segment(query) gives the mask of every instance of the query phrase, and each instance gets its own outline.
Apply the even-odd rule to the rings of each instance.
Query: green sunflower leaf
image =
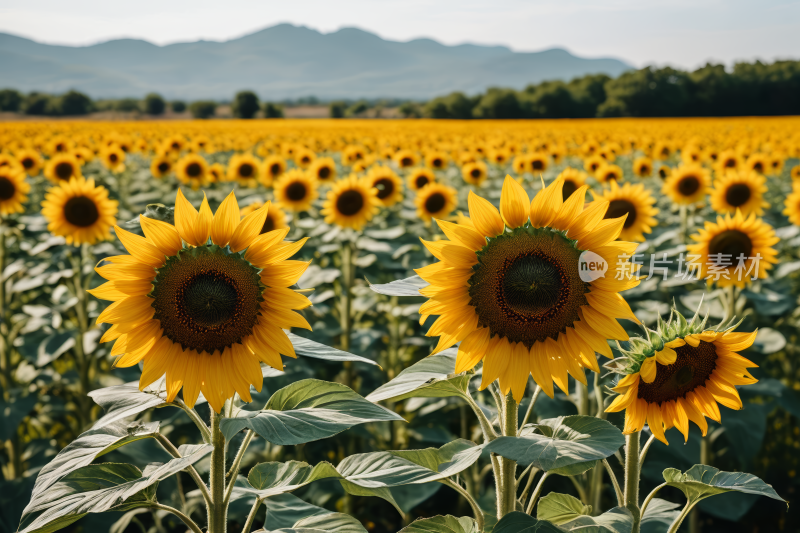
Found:
[[[550,521],[558,526],[582,516],[591,514],[591,506],[586,506],[578,499],[571,495],[556,493],[552,492],[542,497],[537,504],[537,519]]]
[[[442,516],[440,515],[429,518],[419,519],[413,522],[408,526],[402,529],[399,533],[480,533],[477,524],[473,518],[467,517],[457,517],[449,515]]]
[[[523,512],[515,511],[504,516],[494,527],[493,533],[563,533],[565,530],[547,521],[537,519]]]
[[[421,296],[419,290],[430,285],[419,276],[413,276],[405,279],[398,280],[385,284],[370,284],[370,289],[377,293],[392,296]]]
[[[388,400],[397,401],[413,397],[435,397],[464,396],[467,392],[469,376],[462,376],[450,377],[455,371],[457,348],[451,348],[425,358],[400,372],[397,376],[368,395],[366,399],[373,402]]]
[[[668,485],[675,487],[682,491],[687,498],[689,505],[693,505],[704,499],[715,495],[733,491],[749,494],[765,496],[780,501],[786,501],[776,493],[774,489],[759,478],[751,474],[740,472],[725,472],[706,465],[695,465],[683,474],[677,469],[671,468],[665,469],[663,473],[664,478]]]

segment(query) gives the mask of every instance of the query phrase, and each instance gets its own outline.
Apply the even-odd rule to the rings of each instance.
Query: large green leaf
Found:
[[[653,498],[648,505],[646,509],[641,523],[641,533],[667,533],[670,526],[680,514],[679,504],[657,498]]]
[[[352,361],[366,363],[372,365],[379,366],[378,363],[370,359],[347,352],[333,348],[289,332],[286,333],[289,338],[297,355],[303,355],[301,356],[334,361]]]
[[[779,501],[786,501],[776,493],[772,487],[756,476],[741,472],[725,472],[706,465],[695,465],[683,474],[677,469],[671,468],[665,469],[663,473],[664,478],[668,485],[675,487],[682,491],[687,498],[689,506],[698,502],[713,495],[734,491],[749,494],[766,496]]]
[[[402,529],[399,533],[480,533],[477,524],[473,518],[467,517],[457,517],[449,515],[442,516],[440,515],[429,518],[419,519]]]
[[[581,516],[589,515],[592,509],[591,506],[586,506],[578,499],[570,495],[552,492],[541,498],[537,504],[537,519],[549,521],[557,525],[560,525],[571,521]]]
[[[106,414],[94,424],[93,429],[100,428],[118,421],[138,414],[146,410],[166,403],[166,392],[154,385],[143,390],[139,391],[138,382],[123,384],[95,390],[87,393],[93,400],[105,410]]]
[[[346,458],[338,465],[337,470],[347,481],[363,487],[372,488],[389,487],[412,484],[419,484],[442,480],[464,470],[476,462],[482,452],[482,448],[469,441],[457,440],[438,449],[432,448],[421,450],[376,452],[354,455]]]
[[[523,512],[515,511],[504,516],[494,527],[493,533],[564,533],[564,530],[553,524],[543,520],[539,520]]]
[[[402,371],[393,379],[371,393],[365,398],[374,402],[389,400],[397,401],[411,397],[435,397],[464,396],[467,392],[469,376],[459,376],[451,377],[455,371],[455,364],[457,352],[455,347],[425,358]]]
[[[560,527],[566,531],[573,531],[583,533],[631,533],[633,526],[633,518],[629,510],[623,507],[616,507],[598,516],[580,516],[569,522],[562,524]]]
[[[30,507],[22,520],[28,524],[19,533],[41,533],[54,531],[65,527],[89,513],[98,513],[108,511],[127,511],[134,508],[152,505],[155,500],[155,485],[160,481],[184,469],[209,454],[213,448],[211,445],[189,445],[178,448],[182,457],[173,459],[166,463],[149,465],[142,474],[134,465],[112,463],[84,466],[72,472],[53,485],[42,494],[37,505]]]
[[[385,284],[370,284],[370,289],[377,293],[392,296],[421,296],[419,292],[420,289],[429,285],[420,276],[413,276],[405,279],[398,280]]]
[[[267,498],[264,502],[266,509],[266,513],[264,527],[261,531],[271,532],[277,530],[289,528],[293,528],[296,523],[309,517],[314,516],[332,514],[329,510],[310,504],[291,494],[286,493]]]
[[[313,467],[304,462],[296,461],[289,461],[284,463],[276,462],[261,463],[252,468],[247,477],[249,483],[253,488],[256,495],[261,499],[281,493],[290,492],[319,479],[334,478],[341,478],[341,476],[329,462],[321,462]]]
[[[603,459],[615,453],[624,443],[624,437],[618,429],[607,421],[587,416],[574,415],[544,420],[537,424],[526,426],[518,437],[500,437],[486,445],[486,450],[514,460],[523,465],[533,464],[537,468],[547,471],[587,462]]]
[[[254,412],[240,411],[236,418],[222,420],[221,428],[226,438],[230,439],[241,430],[247,428],[251,429],[269,442],[280,445],[294,445],[314,441],[333,436],[355,425],[371,422],[403,420],[400,416],[391,411],[366,400],[345,385],[312,379],[307,379],[292,384],[276,392],[269,400],[264,410]]]
[[[36,480],[30,502],[22,514],[27,514],[29,510],[41,504],[41,499],[45,496],[48,489],[62,478],[72,472],[90,464],[99,457],[129,443],[152,437],[158,434],[159,422],[144,423],[138,422],[127,424],[120,422],[116,422],[107,426],[85,432],[59,452],[56,457],[41,469]]]
[[[313,515],[302,519],[296,522],[291,529],[278,530],[282,533],[288,533],[291,531],[306,531],[310,529],[322,531],[330,533],[367,533],[367,531],[357,519],[347,514],[332,512],[333,513]]]

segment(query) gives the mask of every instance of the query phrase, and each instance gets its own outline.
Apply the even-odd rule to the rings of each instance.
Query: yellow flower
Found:
[[[372,186],[377,190],[377,198],[384,207],[389,207],[396,204],[403,199],[403,183],[399,176],[387,166],[378,165],[372,167],[367,174],[367,178]]]
[[[484,162],[479,161],[467,163],[463,165],[461,171],[464,181],[472,185],[481,186],[488,176],[488,170]]]
[[[711,195],[711,206],[718,213],[734,213],[738,208],[745,216],[753,213],[761,217],[764,208],[768,208],[770,204],[763,200],[763,195],[767,192],[766,181],[765,177],[753,171],[729,171],[716,178]]]
[[[82,177],[80,164],[72,154],[62,153],[54,156],[46,163],[44,173],[47,178],[53,183],[58,184],[64,181],[68,181],[72,178],[78,178]]]
[[[197,190],[208,182],[208,164],[204,158],[197,154],[188,154],[178,160],[175,166],[175,170],[176,176],[180,182],[191,187],[192,189]]]
[[[649,234],[657,223],[655,216],[660,211],[654,207],[656,200],[642,184],[631,185],[627,183],[620,187],[616,182],[612,180],[608,189],[604,189],[598,193],[593,193],[596,201],[600,200],[608,202],[608,208],[603,218],[614,219],[626,216],[619,239],[626,241],[645,242],[644,232]]]
[[[116,222],[118,201],[108,199],[108,190],[101,186],[96,186],[94,181],[80,177],[69,180],[49,189],[42,204],[42,215],[49,221],[48,230],[54,235],[65,237],[67,244],[79,245],[84,243],[91,244],[110,238],[110,229]]]
[[[707,170],[698,165],[683,165],[672,171],[666,179],[662,187],[662,193],[668,195],[673,202],[680,205],[690,205],[704,202],[710,186],[710,176]]]
[[[406,179],[407,185],[412,191],[418,191],[429,184],[434,183],[435,179],[434,173],[429,169],[421,167],[413,170],[409,173]]]
[[[25,181],[25,172],[3,165],[0,169],[0,216],[7,216],[16,213],[20,213],[24,212],[24,204],[28,199],[27,195],[30,190],[30,185]]]
[[[313,202],[318,196],[318,182],[308,173],[298,169],[293,169],[283,175],[273,186],[276,200],[283,206],[292,211],[298,212],[307,210],[311,207]]]
[[[342,227],[360,230],[378,213],[381,202],[378,198],[378,189],[373,187],[370,180],[359,178],[355,175],[351,175],[346,178],[336,181],[328,193],[321,212],[325,217],[325,222],[329,224],[336,224]]]
[[[446,218],[457,207],[457,190],[437,183],[429,183],[416,192],[415,203],[417,210],[417,216],[429,225],[432,218]]]

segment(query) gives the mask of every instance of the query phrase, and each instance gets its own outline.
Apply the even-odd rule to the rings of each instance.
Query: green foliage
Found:
[[[476,102],[460,92],[454,92],[446,96],[435,98],[425,104],[424,109],[425,116],[432,118],[443,119],[468,119],[473,117],[473,108]]]
[[[234,117],[244,119],[253,119],[260,108],[260,104],[258,96],[253,91],[240,91],[235,96],[232,105],[232,112]]]
[[[413,102],[409,101],[405,102],[399,106],[399,111],[404,118],[420,118],[422,115],[422,110],[420,104]]]
[[[263,112],[264,118],[284,118],[284,111],[283,106],[270,102],[265,102],[263,108]]]
[[[334,101],[329,104],[329,118],[344,118],[346,109],[346,104],[341,101]]]
[[[163,114],[166,108],[166,102],[158,93],[148,93],[145,97],[142,103],[144,113],[151,115],[159,115]]]
[[[213,117],[215,114],[217,106],[216,102],[208,100],[203,101],[198,101],[192,102],[189,106],[189,111],[195,119],[207,119]]]
[[[184,102],[180,100],[175,100],[170,103],[170,107],[173,112],[178,113],[182,113],[186,110],[187,106],[186,106],[185,102]]]
[[[345,117],[356,117],[367,111],[370,107],[368,103],[364,100],[359,100],[347,108],[345,112]]]
[[[140,100],[133,98],[125,98],[114,101],[113,106],[113,110],[121,112],[138,112],[141,110],[140,105]]]
[[[23,102],[23,97],[21,93],[13,89],[2,89],[0,92],[0,111],[11,112],[18,112]]]

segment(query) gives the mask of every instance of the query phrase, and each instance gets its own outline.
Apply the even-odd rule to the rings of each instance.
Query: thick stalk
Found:
[[[501,486],[501,492],[503,493],[498,495],[498,520],[509,513],[515,511],[516,505],[516,472],[517,462],[510,459],[501,457],[499,460],[502,471]],[[511,393],[509,393],[502,402],[502,411],[504,436],[516,437],[518,426],[518,406]]]
[[[225,533],[227,524],[227,507],[224,500],[225,490],[225,439],[220,428],[222,416],[211,409],[211,430],[213,450],[211,456],[210,481],[212,504],[208,511],[208,533]]]
[[[710,438],[708,435],[701,438],[700,443],[700,464],[709,465]],[[700,522],[700,513],[699,509],[694,509],[689,516],[689,533],[700,533],[702,529]]]
[[[625,450],[626,454],[625,461],[625,476],[624,489],[625,507],[630,511],[633,516],[634,522],[631,533],[639,533],[640,529],[640,509],[638,501],[639,497],[640,465],[639,457],[640,439],[640,432],[636,432],[625,436]]]
[[[589,416],[589,399],[588,386],[576,380],[576,386],[577,404],[578,414],[580,415]]]
[[[474,499],[469,492],[459,485],[448,478],[445,478],[442,483],[454,489],[467,500],[472,510],[478,525],[478,531],[483,531],[485,524],[484,515],[478,503]]]
[[[342,274],[341,283],[340,308],[340,348],[344,351],[349,351],[350,347],[352,324],[352,296],[351,291],[354,279],[355,268],[353,256],[353,243],[349,241],[342,244],[341,267]],[[348,387],[353,388],[353,367],[352,362],[344,362],[345,376],[345,383]]]

